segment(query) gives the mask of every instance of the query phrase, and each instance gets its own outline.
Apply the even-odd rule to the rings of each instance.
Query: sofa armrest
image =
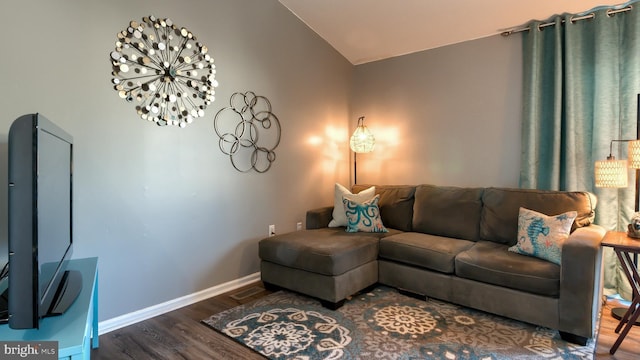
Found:
[[[311,229],[326,228],[332,219],[333,206],[328,206],[326,207],[318,208],[316,209],[308,210],[306,214],[306,229],[310,230]]]
[[[604,228],[594,224],[576,229],[563,244],[562,251],[559,308],[559,330],[572,334],[589,338],[593,336],[601,304],[602,282],[602,251],[601,242],[606,232]]]

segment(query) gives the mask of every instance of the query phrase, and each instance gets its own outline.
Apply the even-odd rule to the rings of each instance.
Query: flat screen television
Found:
[[[38,328],[42,317],[62,314],[74,301],[82,286],[81,273],[65,270],[72,253],[73,245],[72,223],[73,207],[72,195],[73,187],[73,137],[39,113],[20,116],[10,126],[8,141],[8,258],[9,265],[8,288],[8,322],[10,327],[16,329]]]

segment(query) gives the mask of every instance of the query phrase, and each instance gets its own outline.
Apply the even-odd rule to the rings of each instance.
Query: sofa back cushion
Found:
[[[577,212],[577,217],[572,227],[571,232],[579,227],[587,226],[593,222],[595,216],[596,196],[587,192],[573,192],[502,188],[486,188],[482,196],[483,206],[480,223],[480,239],[492,241],[513,246],[517,241],[519,208],[522,207],[551,216],[573,210]]]
[[[416,189],[413,217],[413,231],[435,235],[475,241],[479,239],[479,226],[482,203],[481,201],[483,188],[464,188],[448,186],[424,185],[418,185]]]
[[[375,192],[380,195],[378,206],[380,210],[380,216],[385,227],[391,228],[403,231],[411,231],[415,190],[415,186],[405,185],[375,185]],[[355,193],[370,187],[374,185],[363,185],[357,184],[352,186],[352,192]]]

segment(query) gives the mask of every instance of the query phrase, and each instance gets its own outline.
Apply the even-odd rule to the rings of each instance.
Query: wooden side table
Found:
[[[631,253],[635,255],[640,254],[640,239],[635,239],[627,236],[626,232],[615,232],[611,231],[607,232],[601,243],[602,246],[607,246],[613,248],[621,264],[625,274],[632,288],[632,303],[624,314],[615,330],[616,333],[620,333],[618,338],[610,350],[610,354],[614,354],[640,315],[640,309],[639,305],[640,299],[640,276],[634,262],[631,257]]]

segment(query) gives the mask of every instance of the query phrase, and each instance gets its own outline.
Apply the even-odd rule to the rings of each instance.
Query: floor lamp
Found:
[[[640,212],[640,111],[640,94],[638,94],[637,103],[637,121],[636,128],[637,130],[636,139],[630,140],[612,140],[610,146],[610,153],[606,160],[602,161],[596,161],[595,166],[595,186],[609,188],[626,188],[628,185],[628,169],[635,169],[634,212]],[[628,160],[616,160],[612,153],[612,147],[614,142],[628,142]],[[627,308],[614,308],[611,312],[613,317],[617,319],[621,319],[627,310]],[[637,268],[638,262],[637,254],[634,254],[633,262]],[[634,325],[640,325],[639,319]]]
[[[354,185],[357,184],[357,153],[368,153],[374,150],[375,142],[375,138],[368,128],[364,125],[364,121],[365,117],[361,116],[358,120],[357,127],[352,135],[350,139],[350,147],[354,154]]]

